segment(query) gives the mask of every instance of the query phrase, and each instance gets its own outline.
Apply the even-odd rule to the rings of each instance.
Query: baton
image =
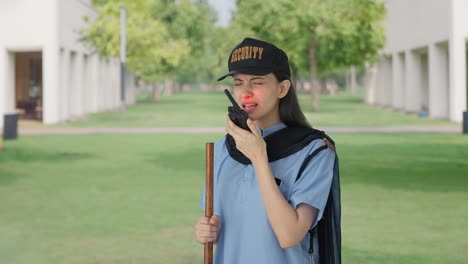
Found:
[[[211,143],[206,143],[206,173],[205,186],[206,189],[205,194],[205,217],[211,218],[213,214],[213,152],[214,152],[213,148],[214,144],[210,142]],[[204,264],[212,264],[213,260],[213,242],[208,242],[204,244]]]

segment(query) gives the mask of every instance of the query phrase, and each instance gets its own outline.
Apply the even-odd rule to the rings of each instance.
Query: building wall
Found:
[[[0,33],[0,44],[3,48],[7,47],[16,50],[26,49],[28,50],[33,49],[38,50],[43,49],[45,45],[50,44],[50,40],[53,39],[57,32],[53,25],[55,20],[53,11],[56,9],[56,0],[44,0],[40,1],[28,0],[17,1],[13,0],[4,0],[0,2]]]
[[[96,17],[97,15],[96,11],[92,7],[91,0],[59,0],[59,13],[58,15],[61,22],[58,26],[60,47],[67,47],[68,49],[83,53],[87,53],[88,51],[85,47],[82,42],[79,41],[80,35],[78,31],[86,25],[83,17],[88,17],[90,20]]]
[[[376,98],[372,100],[366,99],[366,103],[388,106],[407,112],[412,112],[427,115],[431,118],[446,119],[458,122],[462,121],[462,114],[467,108],[467,50],[468,28],[468,0],[383,0],[388,10],[387,17],[383,23],[387,36],[387,45],[382,51],[382,58],[376,65],[375,77],[378,81],[375,87],[368,87],[368,94],[374,94]]]
[[[387,36],[387,45],[385,49],[385,53],[390,53],[403,50],[420,48],[425,46],[429,43],[447,40],[449,36],[449,31],[450,21],[449,17],[450,13],[450,0],[384,0],[388,14],[383,24],[385,28]]]
[[[467,86],[467,51],[468,27],[468,1],[464,0],[451,0],[451,22],[450,29],[449,52],[449,81],[450,85],[449,94],[449,114],[451,119],[457,121],[462,121],[463,117],[463,111],[467,111],[468,104],[467,95],[468,91]]]
[[[55,27],[50,26],[54,24],[54,16],[49,14],[55,10],[55,0],[36,1],[30,0],[19,1],[7,0],[5,1],[0,1],[0,95],[0,126],[3,126],[3,117],[5,113],[13,113],[15,109],[15,52],[24,52],[49,50],[56,34]],[[44,85],[48,84],[48,80],[44,79]]]
[[[79,30],[85,26],[84,17],[94,18],[97,14],[91,7],[91,0],[24,0],[20,1],[6,0],[0,2],[0,58],[0,126],[3,126],[3,114],[15,111],[14,65],[14,53],[21,51],[36,51],[42,53],[43,63],[43,122],[48,124],[66,121],[85,114],[106,110],[114,109],[120,106],[120,66],[118,58],[101,58],[96,54],[91,53],[89,49],[79,41],[80,37]],[[126,104],[134,103],[134,83],[132,74],[128,74],[127,88]]]

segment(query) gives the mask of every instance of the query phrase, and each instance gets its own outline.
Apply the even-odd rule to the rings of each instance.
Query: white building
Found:
[[[407,112],[426,113],[430,118],[439,119],[447,119],[452,121],[461,122],[463,118],[463,112],[467,110],[467,70],[468,12],[468,0],[382,0],[386,5],[388,13],[384,25],[387,36],[387,45],[382,53],[382,58],[376,66],[375,78],[371,78],[366,88],[366,102],[370,104],[385,106]]]
[[[3,115],[16,112],[21,113],[21,118],[39,120],[46,124],[58,123],[89,113],[113,109],[120,107],[120,63],[118,58],[102,58],[90,52],[79,40],[79,31],[84,25],[83,16],[92,18],[96,16],[89,0],[0,0],[0,127],[3,126]],[[134,103],[134,77],[129,72],[126,77],[126,104]]]

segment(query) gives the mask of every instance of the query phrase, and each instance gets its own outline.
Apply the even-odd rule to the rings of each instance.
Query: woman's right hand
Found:
[[[220,216],[214,215],[210,218],[204,216],[198,217],[197,221],[194,227],[194,234],[196,241],[203,244],[208,242],[212,242],[216,243],[218,239],[221,228],[221,221],[219,217]]]

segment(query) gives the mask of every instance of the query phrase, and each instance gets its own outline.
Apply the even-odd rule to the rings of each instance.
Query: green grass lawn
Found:
[[[118,263],[202,263],[203,246],[196,243],[192,236],[192,226],[196,217],[201,214],[198,205],[204,181],[204,143],[220,138],[222,134],[161,134],[147,135],[20,136],[18,141],[5,141],[5,151],[0,154],[0,263],[88,263],[93,264]],[[331,134],[337,143],[340,156],[342,191],[343,263],[430,263],[467,263],[468,231],[468,137],[460,135],[410,133]],[[142,96],[136,105],[126,108],[126,121],[119,121],[119,111],[95,114],[60,126],[83,127],[171,127],[224,126],[228,100],[222,92],[191,91],[172,96],[163,97],[160,102],[154,102]],[[444,121],[436,121],[381,108],[365,106],[360,95],[321,96],[321,111],[317,113],[305,111],[314,126],[323,126],[458,125]],[[302,109],[309,110],[309,95],[300,95]]]
[[[201,214],[198,205],[204,181],[204,143],[220,138],[219,134],[184,135],[180,134],[144,135],[20,136],[19,141],[5,141],[5,151],[0,153],[0,263],[68,263],[202,263],[203,247],[192,239],[192,226],[196,217]],[[413,264],[468,263],[468,203],[468,137],[461,135],[409,133],[377,134],[333,134],[340,157],[342,191],[343,263]],[[223,102],[216,102],[214,108],[222,108]]]
[[[306,116],[310,121],[312,125],[321,127],[330,126],[396,126],[415,125],[422,126],[445,125],[451,125],[458,126],[455,123],[442,120],[434,120],[419,117],[415,114],[410,114],[387,108],[366,105],[364,104],[362,95],[354,95],[346,94],[338,96],[320,96],[320,112],[310,112],[310,95],[302,94],[300,97],[301,107],[304,111]]]
[[[212,126],[223,127],[225,123],[225,117],[227,113],[227,107],[230,103],[222,91],[215,91],[203,92],[195,90],[186,92],[171,96],[163,96],[160,102],[149,100],[146,93],[140,93],[137,104],[126,108],[126,120],[120,121],[118,109],[112,112],[107,112],[89,115],[77,120],[61,125],[62,126],[91,127],[202,127]],[[310,95],[301,93],[300,98],[301,107],[312,124],[317,127],[334,126],[381,126],[404,125],[452,125],[457,126],[456,124],[446,121],[421,118],[414,114],[405,114],[395,110],[364,105],[362,95],[321,96],[321,110],[317,112],[310,112]]]

